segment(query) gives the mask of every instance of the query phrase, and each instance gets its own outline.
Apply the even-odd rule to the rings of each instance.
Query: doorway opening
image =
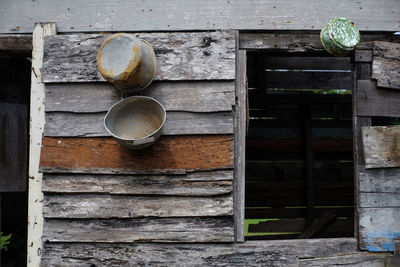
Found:
[[[245,240],[338,237],[354,237],[354,185],[353,162],[352,106],[353,68],[349,57],[333,57],[324,52],[277,52],[267,51],[247,51],[247,58],[248,100],[249,98],[248,127],[246,142],[245,210]]]
[[[6,249],[1,249],[1,266],[26,266],[28,198],[28,165],[29,123],[30,81],[30,75],[31,63],[29,59],[29,55],[21,54],[12,54],[2,53],[0,56],[0,204],[0,229],[3,237],[12,234]]]

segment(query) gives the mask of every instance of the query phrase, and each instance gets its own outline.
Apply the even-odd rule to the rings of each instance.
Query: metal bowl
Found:
[[[152,98],[144,96],[132,96],[115,103],[107,113],[104,119],[104,125],[106,130],[116,139],[118,143],[129,149],[141,149],[151,145],[160,137],[166,118],[166,112],[163,106],[156,100]]]

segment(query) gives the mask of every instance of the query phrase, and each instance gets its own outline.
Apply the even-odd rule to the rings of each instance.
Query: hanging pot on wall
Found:
[[[118,102],[111,107],[104,119],[104,125],[106,129],[117,141],[119,143],[129,149],[141,149],[151,145],[160,137],[166,118],[166,112],[163,106],[156,100],[152,98],[144,96],[132,96]]]
[[[326,51],[335,56],[345,56],[349,55],[352,50],[357,46],[360,41],[360,34],[358,28],[354,24],[354,23],[345,18],[337,17],[330,20],[327,26],[326,26],[321,30],[320,37],[322,43]]]
[[[146,88],[154,79],[156,75],[156,71],[157,67],[155,54],[153,49],[149,43],[142,39],[138,38],[131,34],[119,33],[111,36],[104,41],[99,50],[97,57],[97,66],[98,70],[103,77],[120,89],[129,89],[137,87]]]

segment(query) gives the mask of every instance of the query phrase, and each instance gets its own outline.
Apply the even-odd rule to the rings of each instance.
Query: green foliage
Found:
[[[5,249],[3,250],[7,250],[9,248],[6,246],[10,244],[10,241],[12,234],[6,235],[4,235],[4,237],[2,232],[0,232],[0,250]]]

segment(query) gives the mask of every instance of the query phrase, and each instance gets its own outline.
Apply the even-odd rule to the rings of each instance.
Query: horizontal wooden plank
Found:
[[[269,56],[267,55],[262,57],[262,62],[257,63],[266,69],[274,69],[297,70],[351,70],[350,57],[296,57],[298,56],[284,57],[286,56],[279,57]]]
[[[137,36],[149,42],[154,49],[157,59],[157,71],[156,80],[231,80],[235,78],[235,36],[233,31],[220,31],[214,32],[136,33]],[[42,79],[44,83],[58,82],[84,82],[105,81],[101,75],[97,72],[96,59],[98,50],[102,43],[109,35],[105,34],[79,34],[77,35],[58,35],[46,37],[43,67],[43,77]]]
[[[295,34],[285,33],[241,33],[239,45],[240,49],[260,50],[269,49],[287,52],[318,52],[325,51],[321,42],[319,32],[310,34],[310,33]],[[361,34],[361,41],[357,47],[357,49],[373,49],[373,41],[379,40],[386,41],[398,41],[398,39],[390,33],[386,34],[375,34],[371,32]]]
[[[302,208],[292,207],[286,208],[282,208],[277,207],[273,208],[249,208],[245,209],[245,219],[253,219],[274,218],[306,218],[306,207]],[[354,217],[354,207],[337,207],[339,208],[322,207],[314,208],[313,211],[314,216],[318,217],[327,212],[331,212],[340,217]]]
[[[158,173],[184,173],[191,170],[207,170],[223,168],[232,168],[232,137],[225,135],[220,135],[216,136],[179,136],[169,137],[163,136],[152,146],[143,150],[131,151],[123,147],[110,137],[102,138],[56,138],[44,137],[42,143],[41,160],[40,167],[43,172],[92,173],[102,173],[106,174],[121,173],[127,174],[132,173],[143,173],[147,174]]]
[[[362,133],[364,152],[364,156],[365,160],[366,168],[379,168],[396,167],[400,167],[400,142],[398,141],[400,137],[400,126],[377,126],[373,127],[362,127]]]
[[[389,168],[385,169],[372,169],[360,172],[359,174],[360,186],[360,192],[373,193],[393,193],[400,194],[400,182],[399,184],[400,176],[400,169],[396,168]]]
[[[253,181],[268,180],[277,181],[302,180],[304,177],[304,162],[300,161],[248,161],[246,164],[246,181]],[[353,163],[350,161],[337,162],[333,161],[314,161],[314,180],[353,180]]]
[[[364,252],[359,252],[355,253],[345,253],[348,255],[341,255],[323,258],[313,259],[305,259],[299,260],[299,267],[311,267],[332,266],[337,266],[360,267],[383,267],[388,266],[385,264],[386,260],[385,259],[387,255],[383,254],[372,254]]]
[[[275,71],[271,70],[265,72],[264,81],[266,88],[274,88],[297,89],[352,89],[353,80],[353,76],[351,71],[341,72],[334,72],[300,71],[288,71],[284,70],[280,71]]]
[[[85,195],[69,194],[57,195],[49,194],[44,197],[43,212],[44,218],[126,218],[149,217],[195,217],[218,216],[228,216],[233,215],[233,200],[232,196],[212,197],[186,197],[182,196],[178,197],[171,196],[167,197],[148,196],[114,195]]]
[[[379,116],[396,117],[400,117],[400,103],[399,92],[392,90],[377,89],[376,82],[371,80],[357,80],[357,104],[356,111],[358,116]]]
[[[230,81],[200,81],[190,82],[185,81],[181,82],[155,82],[143,91],[142,95],[152,97],[158,100],[164,107],[168,111],[214,112],[221,111],[231,111],[232,107],[235,103],[234,88],[234,83]],[[70,84],[62,83],[57,84],[46,84],[46,103],[45,107],[47,112],[52,111],[61,111],[82,113],[87,112],[102,112],[106,111],[115,103],[121,99],[121,92],[110,84],[106,83],[74,83]]]
[[[279,266],[278,261],[286,259],[285,266],[290,266],[289,256],[283,251],[290,251],[300,258],[315,258],[326,257],[338,254],[356,252],[357,250],[357,243],[355,238],[335,238],[333,239],[278,240],[270,241],[266,240],[260,241],[247,241],[243,243],[219,244],[169,244],[154,243],[152,244],[145,243],[129,244],[101,244],[97,243],[93,244],[77,243],[45,243],[42,258],[42,264],[46,266],[55,266],[59,265],[68,266],[86,266],[91,264],[104,266],[127,265],[145,265],[182,266],[200,266],[215,265],[216,261],[216,257],[218,257],[218,263],[224,264],[225,262],[228,266],[237,265],[244,265],[248,266],[267,265]]]
[[[386,193],[364,192],[366,193],[362,192],[360,194],[360,207],[372,208],[379,207],[400,207],[400,194],[398,193]]]
[[[277,93],[267,90],[249,89],[249,101],[251,107],[256,108],[263,107],[268,104],[342,104],[351,103],[351,95],[327,94],[298,93],[295,94],[291,93]]]
[[[266,221],[255,224],[249,224],[249,233],[269,232],[271,233],[276,232],[280,233],[285,232],[302,232],[306,228],[306,223],[304,218],[297,218],[293,219],[283,219]],[[354,226],[354,221],[350,220],[336,220],[331,226],[326,229],[326,232],[338,231],[339,232],[348,231],[352,231]]]
[[[244,243],[224,244],[147,244],[143,243],[133,244],[88,244],[48,243],[44,245],[45,247],[42,260],[42,264],[49,266],[55,266],[59,265],[68,266],[86,266],[91,264],[104,266],[127,265],[164,266],[211,266],[217,264],[221,266],[240,266],[267,265],[288,267],[293,267],[297,266],[297,248],[296,244],[286,243],[279,243],[283,246],[277,247],[269,243],[259,242],[248,242]],[[329,253],[326,249],[322,251]],[[312,247],[309,251],[316,248]]]
[[[161,31],[204,30],[220,29],[289,30],[319,30],[328,23],[329,19],[338,15],[352,19],[359,29],[363,31],[396,31],[399,27],[398,18],[400,14],[398,10],[398,2],[394,0],[387,0],[384,5],[374,1],[362,0],[355,2],[349,2],[345,0],[328,0],[316,5],[314,1],[306,0],[299,0],[293,1],[287,0],[268,2],[259,0],[253,1],[228,2],[224,1],[205,1],[200,3],[192,0],[181,3],[170,0],[161,2],[154,0],[137,3],[123,3],[114,0],[107,2],[90,0],[83,2],[74,0],[54,6],[49,0],[26,4],[25,1],[18,0],[11,2],[6,2],[2,7],[0,15],[0,33],[14,33],[31,32],[33,27],[32,21],[57,21],[57,31],[62,32],[109,31]],[[61,15],[60,10],[64,11]]]
[[[360,208],[360,249],[364,250],[373,251],[394,251],[393,239],[400,237],[400,208]]]
[[[284,119],[300,118],[304,117],[302,110],[301,105],[291,104],[278,104],[276,105],[270,104],[263,107],[254,108],[250,107],[250,117],[271,117],[275,118]],[[352,114],[352,109],[351,104],[310,104],[311,114],[311,118],[350,118]]]
[[[155,242],[164,242],[168,243],[175,242],[233,242],[233,221],[232,217],[212,217],[210,218],[189,218],[129,219],[118,220],[116,219],[104,219],[100,220],[96,219],[76,220],[64,219],[45,219],[44,228],[43,240],[50,242],[89,242],[94,243],[101,242],[110,243]]]
[[[198,172],[189,173],[185,175],[134,175],[130,176],[124,175],[90,175],[80,174],[76,175],[70,174],[45,174],[43,180],[42,191],[48,193],[98,193],[117,194],[156,195],[205,196],[209,196],[225,194],[232,192],[233,171],[229,170],[224,170],[220,171]]]
[[[230,112],[206,113],[200,113],[178,112],[172,111],[174,112],[167,112],[167,116],[163,131],[163,135],[177,135],[200,134],[233,134],[233,114]],[[54,136],[73,137],[77,136],[81,137],[110,136],[110,134],[104,129],[103,121],[106,113],[74,113],[48,112],[46,115],[46,122],[44,132],[44,136]]]
[[[9,34],[7,35],[0,35],[0,51],[21,52],[26,52],[31,53],[32,51],[32,35],[30,34]]]
[[[383,41],[374,41],[374,46],[373,51],[374,57],[382,57],[388,59],[393,59],[400,60],[400,55],[399,53],[400,49],[400,45],[399,43]]]

